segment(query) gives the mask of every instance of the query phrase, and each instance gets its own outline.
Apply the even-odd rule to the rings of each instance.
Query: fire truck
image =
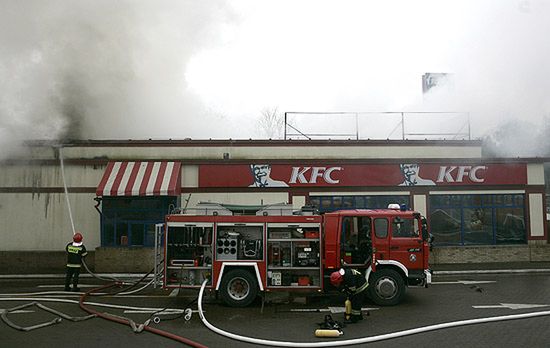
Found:
[[[260,293],[280,291],[317,292],[334,290],[328,280],[331,273],[343,267],[348,267],[360,270],[369,281],[368,295],[377,305],[396,305],[403,299],[408,286],[427,287],[431,282],[431,273],[428,263],[431,239],[425,218],[419,213],[393,203],[386,209],[360,210],[343,210],[319,215],[312,209],[303,208],[297,212],[287,205],[265,206],[249,215],[250,211],[237,212],[222,205],[206,203],[201,205],[193,212],[183,210],[167,215],[162,228],[162,239],[157,244],[157,258],[160,265],[164,258],[164,273],[162,283],[164,288],[199,288],[206,278],[208,288],[215,291],[228,306],[243,307],[251,304]]]

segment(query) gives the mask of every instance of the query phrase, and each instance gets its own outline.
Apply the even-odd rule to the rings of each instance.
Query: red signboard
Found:
[[[237,164],[223,164],[199,165],[199,187],[261,187],[265,188],[278,187],[327,187],[350,186],[445,186],[468,185],[519,185],[527,183],[527,172],[525,164],[488,163],[484,164],[437,163],[423,164],[410,163],[396,164],[351,164],[327,165],[319,164],[311,165],[254,163],[249,165]]]

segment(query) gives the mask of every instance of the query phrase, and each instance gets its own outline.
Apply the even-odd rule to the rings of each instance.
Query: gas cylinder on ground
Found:
[[[338,337],[344,334],[343,333],[343,332],[339,330],[335,329],[317,329],[315,332],[315,336],[318,337]]]
[[[348,298],[345,302],[345,320],[350,320],[351,318],[351,314],[352,308],[350,299]]]

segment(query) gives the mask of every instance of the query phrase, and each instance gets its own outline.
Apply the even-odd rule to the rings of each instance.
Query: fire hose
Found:
[[[159,312],[163,310],[170,313],[181,313],[186,311],[179,309],[164,308],[164,309],[145,307],[140,307],[120,305],[102,303],[92,302],[87,301],[82,303],[86,305],[109,308],[117,309],[134,310],[155,311]],[[40,298],[39,300],[42,302],[51,302],[66,303],[79,304],[79,301],[75,300],[68,299],[50,298]],[[38,299],[34,297],[10,297],[8,298],[0,297],[0,301],[35,301]]]
[[[137,325],[130,319],[98,312],[85,306],[84,298],[98,290],[105,289],[117,285],[126,284],[113,278],[109,279],[103,278],[95,274],[91,271],[83,259],[83,264],[86,270],[95,278],[103,280],[113,280],[116,282],[87,291],[80,297],[79,304],[80,308],[94,316],[97,316],[112,321],[131,326],[135,333],[144,330],[175,340],[193,347],[205,347],[203,345],[183,337],[175,335],[171,333],[148,326],[150,320],[148,320],[143,324]],[[69,200],[64,167],[63,148],[61,144],[58,148],[61,171],[64,190],[69,216],[73,234],[74,235],[76,231],[71,209],[70,200]],[[121,292],[118,294],[128,294],[140,291],[151,284],[155,279],[154,277],[153,280],[141,288],[128,292]],[[127,291],[138,284],[149,275],[153,271],[151,271],[141,279],[130,286]],[[62,319],[57,319],[49,323],[44,324],[49,325],[59,322]],[[40,325],[35,327],[37,328],[45,325]],[[6,315],[5,310],[2,314]],[[3,300],[12,300],[4,298]]]
[[[74,317],[48,307],[41,304],[33,301],[33,302],[15,307],[5,310],[0,311],[0,316],[3,321],[9,326],[17,330],[25,332],[59,323],[61,322],[62,318],[68,320],[75,322],[87,320],[95,317],[95,315],[90,315],[82,317]],[[16,324],[9,320],[7,316],[8,313],[23,309],[31,306],[35,306],[41,309],[56,315],[58,316],[51,321],[31,326],[23,327]]]
[[[97,311],[86,306],[84,301],[87,296],[92,294],[96,291],[103,290],[119,284],[116,283],[111,283],[88,291],[83,294],[80,298],[79,303],[80,308],[89,313],[97,316],[101,318],[122,324],[131,326],[134,330],[134,332],[140,332],[143,330],[160,335],[185,344],[194,347],[201,348],[205,348],[206,346],[181,336],[176,335],[166,331],[158,329],[148,326],[149,320],[144,324],[136,325],[134,322],[132,326],[132,321],[127,318],[112,315],[105,313],[101,313]]]
[[[0,294],[0,301],[34,301],[27,304],[0,311],[0,318],[9,326],[17,330],[24,331],[29,331],[60,323],[62,318],[72,321],[80,321],[90,319],[96,316],[130,326],[135,333],[139,333],[145,330],[189,345],[193,347],[205,347],[203,345],[182,337],[160,330],[148,326],[151,320],[150,318],[144,324],[136,324],[132,319],[106,313],[100,313],[93,310],[87,311],[90,315],[82,317],[72,317],[36,302],[37,298],[17,297],[2,297],[10,295],[28,295],[26,294]],[[113,283],[96,289],[93,289],[82,295],[79,301],[67,299],[47,298],[40,298],[40,302],[49,302],[72,303],[79,304],[82,309],[86,310],[88,305],[93,306],[120,309],[153,311],[156,313],[163,311],[170,314],[185,314],[186,321],[190,319],[190,309],[183,310],[167,308],[162,309],[156,308],[138,307],[100,303],[83,301],[86,295],[105,295],[109,293],[97,293],[96,291],[120,284]],[[58,316],[51,321],[31,326],[25,327],[20,326],[10,321],[6,315],[10,313],[25,308],[34,305],[44,310],[52,313]],[[55,292],[43,292],[42,294],[57,293]],[[120,292],[114,295],[119,295],[124,294],[124,292]],[[151,319],[156,323],[155,318]]]
[[[208,279],[205,279],[199,291],[198,305],[199,315],[204,325],[212,331],[222,336],[236,340],[253,344],[284,347],[330,347],[363,344],[381,341],[421,333],[443,329],[462,326],[486,323],[511,320],[539,317],[546,316],[550,316],[550,311],[545,311],[493,317],[464,320],[443,323],[390,333],[367,337],[345,340],[336,340],[328,342],[296,342],[267,340],[239,335],[225,331],[216,327],[207,321],[204,315],[202,307],[202,301],[203,295]]]

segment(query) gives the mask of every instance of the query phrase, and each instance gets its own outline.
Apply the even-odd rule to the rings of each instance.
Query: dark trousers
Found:
[[[361,291],[363,292],[352,294],[350,297],[351,305],[352,309],[351,316],[351,320],[352,322],[356,322],[362,319],[363,319],[361,308],[362,308],[364,300],[365,291]]]
[[[78,284],[79,277],[80,271],[80,267],[66,267],[65,289],[66,290],[70,289],[69,288],[69,284],[72,282],[70,281],[72,280],[73,289],[77,288]]]

